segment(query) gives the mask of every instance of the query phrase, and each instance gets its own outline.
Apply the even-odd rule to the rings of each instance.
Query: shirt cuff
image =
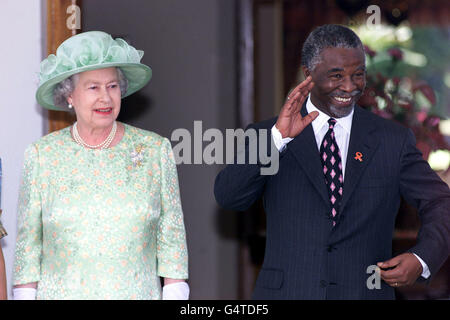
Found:
[[[271,130],[272,137],[275,145],[279,152],[283,151],[286,146],[289,142],[293,140],[294,139],[289,137],[283,138],[280,132],[276,127],[275,125],[274,125]]]
[[[413,253],[422,265],[423,271],[421,275],[423,278],[427,279],[431,274],[427,265],[419,256],[414,253]]]

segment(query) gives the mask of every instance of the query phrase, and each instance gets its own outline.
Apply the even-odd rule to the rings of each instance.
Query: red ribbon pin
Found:
[[[364,161],[362,159],[363,154],[360,152],[356,152],[356,156],[353,158],[360,161],[360,162]]]

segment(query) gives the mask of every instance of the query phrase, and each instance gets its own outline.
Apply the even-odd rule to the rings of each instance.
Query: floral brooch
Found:
[[[144,148],[145,147],[141,144],[137,146],[134,151],[130,154],[132,162],[133,162],[133,167],[140,167],[142,164],[144,157],[143,152]]]

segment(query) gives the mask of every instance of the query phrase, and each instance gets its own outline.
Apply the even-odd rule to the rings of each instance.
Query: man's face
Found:
[[[365,79],[365,56],[363,51],[358,48],[325,48],[321,54],[321,61],[316,66],[312,72],[304,67],[305,75],[312,75],[312,80],[315,84],[311,91],[311,101],[317,108],[332,117],[339,118],[347,116],[353,109],[355,104],[359,99],[363,92],[366,84]]]

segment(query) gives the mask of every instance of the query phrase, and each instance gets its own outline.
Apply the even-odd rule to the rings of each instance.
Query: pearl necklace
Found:
[[[114,121],[111,131],[108,136],[104,141],[97,145],[90,145],[84,142],[84,141],[79,134],[77,127],[77,122],[74,123],[73,126],[72,132],[74,140],[79,144],[87,148],[94,149],[105,149],[109,147],[116,134],[117,128],[117,123],[118,122]]]

